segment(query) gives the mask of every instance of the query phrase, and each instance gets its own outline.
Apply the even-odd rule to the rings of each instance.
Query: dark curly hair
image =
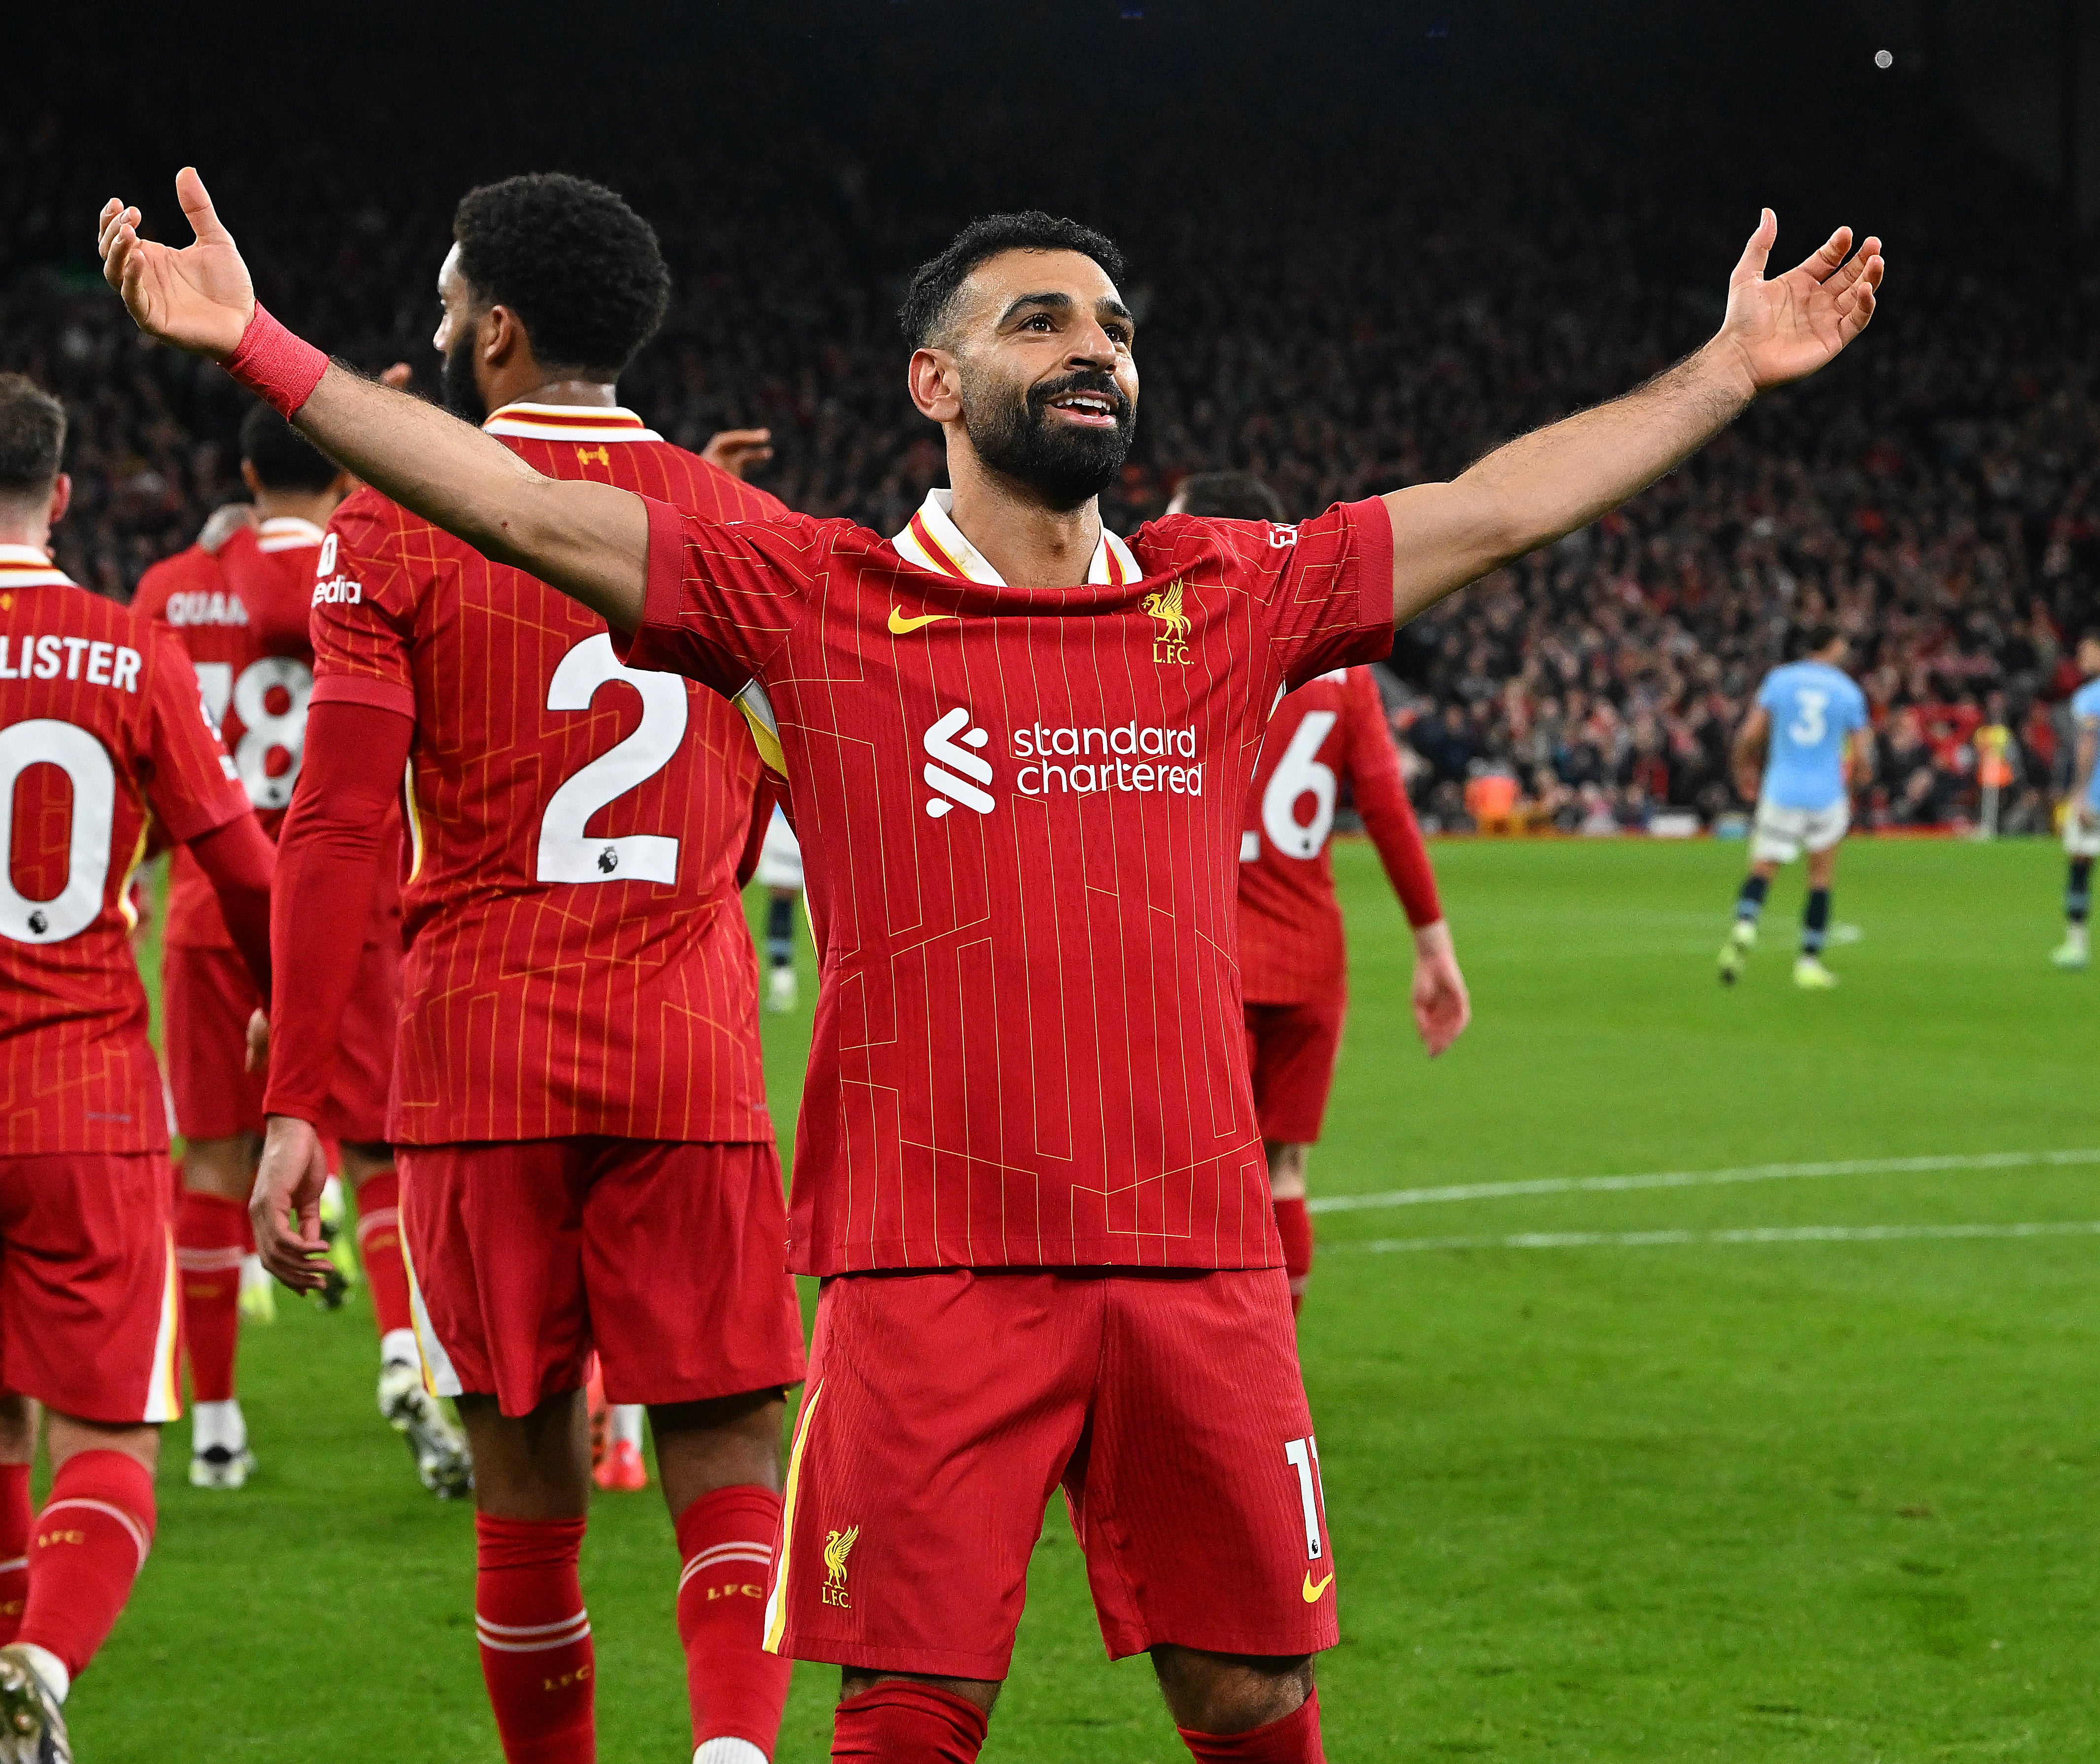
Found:
[[[254,467],[258,478],[266,490],[288,492],[320,492],[330,488],[341,469],[304,437],[272,408],[258,402],[244,417],[239,435],[240,460]]]
[[[1078,222],[1039,210],[983,216],[966,226],[939,254],[921,264],[915,272],[898,316],[905,335],[914,348],[925,346],[943,328],[959,287],[977,266],[1008,250],[1070,250],[1090,257],[1113,281],[1123,279],[1126,262],[1119,249],[1105,235]]]
[[[615,192],[594,183],[565,174],[533,174],[474,188],[462,199],[454,215],[461,273],[479,301],[506,306],[523,321],[540,364],[615,380],[659,328],[668,304],[670,281],[655,231]]]

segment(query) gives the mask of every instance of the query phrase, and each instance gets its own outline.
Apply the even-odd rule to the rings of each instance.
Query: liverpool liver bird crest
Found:
[[[1146,595],[1141,603],[1143,610],[1149,615],[1161,621],[1165,628],[1161,635],[1165,641],[1180,641],[1187,637],[1192,623],[1184,611],[1185,585],[1179,578],[1163,590]]]
[[[843,1587],[846,1582],[847,1559],[860,1534],[860,1527],[857,1524],[844,1531],[830,1530],[823,1553],[827,1573],[827,1585],[835,1587]]]

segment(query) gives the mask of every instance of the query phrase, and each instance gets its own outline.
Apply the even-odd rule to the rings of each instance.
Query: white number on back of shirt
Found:
[[[1821,689],[1802,687],[1795,689],[1797,717],[1787,730],[1789,738],[1800,747],[1815,747],[1824,740],[1828,728],[1826,712],[1830,695]]]
[[[684,682],[674,676],[622,668],[614,656],[609,636],[602,633],[580,642],[564,655],[549,681],[546,708],[551,711],[588,711],[599,687],[615,681],[624,681],[641,695],[642,723],[632,734],[577,771],[557,789],[543,814],[536,853],[536,880],[574,884],[636,880],[670,884],[677,880],[679,843],[674,837],[636,833],[611,838],[586,836],[587,823],[599,810],[655,775],[674,756],[686,732],[689,709]]]
[[[37,717],[0,730],[0,855],[12,851],[15,788],[23,772],[32,764],[54,764],[66,774],[72,792],[70,840],[66,879],[59,893],[48,900],[33,901],[18,893],[9,867],[0,860],[0,934],[18,942],[46,944],[66,941],[89,928],[99,916],[111,862],[115,796],[114,768],[106,747],[95,735],[76,725],[55,719]]]
[[[194,664],[210,724],[223,735],[229,708],[239,718],[244,731],[232,755],[235,772],[257,809],[277,809],[289,805],[300,770],[309,702],[315,685],[312,673],[303,663],[291,658],[266,656],[249,665],[236,679],[230,663],[199,662]],[[284,770],[274,774],[269,769],[270,755],[279,749],[289,756]],[[283,709],[271,709],[268,696],[273,688],[282,689],[286,702]]]
[[[1306,861],[1317,858],[1326,842],[1334,822],[1337,795],[1337,778],[1333,770],[1316,759],[1319,748],[1339,719],[1335,712],[1308,711],[1271,777],[1262,798],[1262,823],[1270,841],[1286,856]],[[1315,800],[1311,821],[1301,823],[1296,817],[1299,800],[1309,793]]]

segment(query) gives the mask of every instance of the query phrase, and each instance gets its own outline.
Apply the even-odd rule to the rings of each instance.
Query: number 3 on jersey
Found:
[[[578,770],[557,789],[543,814],[537,849],[536,877],[540,881],[584,884],[632,880],[671,884],[677,878],[680,842],[669,836],[641,833],[609,837],[588,836],[587,823],[599,810],[650,779],[673,758],[686,730],[688,704],[685,682],[674,676],[624,668],[615,659],[609,636],[602,632],[577,644],[562,659],[549,682],[546,705],[549,711],[589,711],[601,686],[622,681],[640,694],[642,721],[632,734]]]
[[[1797,718],[1787,731],[1793,742],[1802,747],[1816,747],[1823,741],[1828,728],[1826,712],[1831,695],[1820,690],[1803,687],[1796,690]]]

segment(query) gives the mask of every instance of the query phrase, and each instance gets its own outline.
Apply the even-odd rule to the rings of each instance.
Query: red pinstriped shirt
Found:
[[[757,966],[735,879],[761,771],[750,733],[730,703],[678,678],[622,668],[602,620],[518,570],[502,567],[368,488],[346,501],[332,522],[311,593],[316,703],[353,702],[401,712],[415,721],[406,796],[410,853],[401,896],[407,948],[389,1135],[409,1144],[602,1135],[653,1140],[746,1141],[770,1136],[756,1017]],[[778,518],[779,503],[660,439],[625,409],[515,404],[497,412],[485,426],[544,474],[612,482],[710,521]]]
[[[1086,586],[1052,589],[1006,585],[968,544],[938,491],[894,541],[845,523],[794,517],[728,525],[651,504],[646,616],[627,654],[738,694],[776,731],[770,751],[790,784],[823,968],[794,1169],[790,1265],[805,1273],[945,1265],[1276,1266],[1280,1261],[1250,1089],[1236,953],[1239,818],[1268,714],[1283,688],[1391,647],[1392,528],[1382,502],[1339,506],[1295,528],[1175,516],[1100,546]]]
[[[187,655],[165,629],[73,584],[31,547],[0,545],[0,840],[8,859],[0,881],[0,1153],[161,1151],[168,1144],[160,1072],[147,1038],[148,1001],[128,940],[134,921],[124,889],[149,842],[192,841],[249,813],[249,800],[203,707]]]

